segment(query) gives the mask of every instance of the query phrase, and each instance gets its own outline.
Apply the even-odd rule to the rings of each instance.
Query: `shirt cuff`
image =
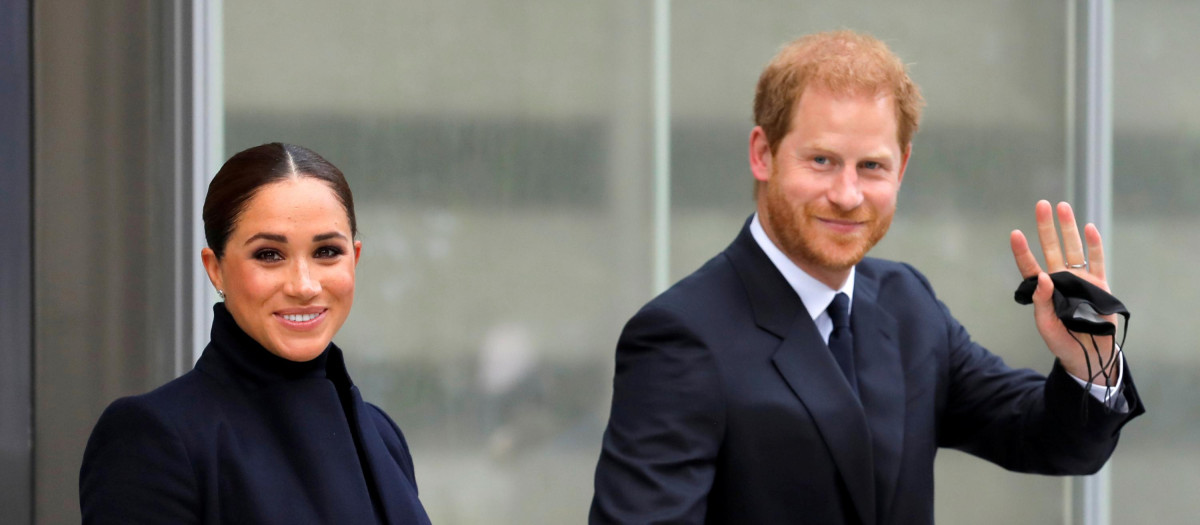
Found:
[[[1091,395],[1111,409],[1119,413],[1127,413],[1129,409],[1121,388],[1123,382],[1124,372],[1124,362],[1123,355],[1119,346],[1117,349],[1118,369],[1117,380],[1115,384],[1106,386],[1093,383],[1089,386],[1087,381],[1079,378],[1072,374],[1068,373],[1081,387],[1086,388]]]

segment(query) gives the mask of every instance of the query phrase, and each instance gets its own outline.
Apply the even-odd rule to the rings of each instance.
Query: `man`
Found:
[[[898,58],[879,40],[849,31],[811,35],[788,45],[762,72],[754,104],[756,125],[749,139],[750,168],[755,178],[757,211],[728,248],[640,310],[627,324],[618,343],[612,410],[596,474],[590,523],[876,524],[933,522],[933,464],[937,447],[956,447],[1012,470],[1048,474],[1088,474],[1100,469],[1115,446],[1120,426],[1143,411],[1121,358],[1111,359],[1111,337],[1095,337],[1100,355],[1087,358],[1075,338],[1090,345],[1089,335],[1069,333],[1054,313],[1050,272],[1069,271],[1107,291],[1100,235],[1092,224],[1085,227],[1086,252],[1069,205],[1057,206],[1063,241],[1060,247],[1049,202],[1038,202],[1035,215],[1047,267],[1043,273],[1021,232],[1014,230],[1010,242],[1022,276],[1038,276],[1034,302],[1035,324],[1056,360],[1049,376],[1013,369],[974,342],[936,298],[927,280],[910,265],[863,257],[889,229],[919,118],[921,97]]]

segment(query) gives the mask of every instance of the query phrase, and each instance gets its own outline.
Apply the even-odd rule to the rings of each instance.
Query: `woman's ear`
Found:
[[[219,291],[223,291],[224,289],[220,274],[219,261],[215,253],[211,248],[206,247],[201,250],[202,263],[211,283]]]

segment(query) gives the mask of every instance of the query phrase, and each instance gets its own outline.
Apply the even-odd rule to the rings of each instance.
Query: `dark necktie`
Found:
[[[855,394],[857,395],[858,389],[853,353],[853,342],[848,311],[849,299],[845,293],[838,293],[833,300],[827,310],[834,327],[829,338],[828,346]]]

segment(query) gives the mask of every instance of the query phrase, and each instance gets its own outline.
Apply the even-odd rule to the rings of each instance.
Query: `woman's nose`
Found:
[[[313,275],[311,267],[307,261],[300,261],[295,264],[294,269],[287,283],[287,294],[304,299],[309,299],[317,295],[321,289],[320,281]]]

